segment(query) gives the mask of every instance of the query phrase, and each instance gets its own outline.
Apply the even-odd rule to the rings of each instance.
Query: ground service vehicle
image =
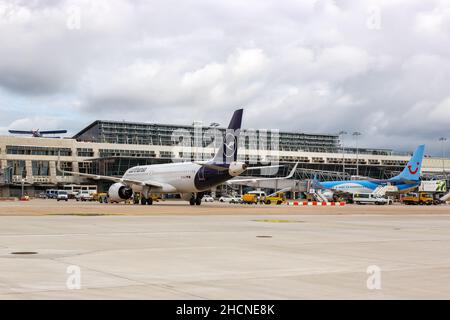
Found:
[[[266,196],[265,199],[265,204],[275,204],[279,205],[285,202],[286,200],[286,198],[285,193],[281,192],[277,192],[277,193],[270,195]]]
[[[107,203],[108,201],[108,197],[107,193],[96,193],[92,194],[94,202],[95,201],[97,201],[101,203]]]
[[[67,191],[63,190],[58,190],[56,196],[57,201],[63,200],[64,201],[68,201],[68,195]]]
[[[159,200],[163,200],[162,199],[160,194],[152,194],[147,198],[142,197],[142,196],[143,195],[139,194],[138,202],[140,202],[142,206],[143,205],[150,205],[154,203],[152,202],[159,202]]]
[[[374,204],[379,205],[392,204],[393,202],[391,199],[369,193],[357,193],[353,194],[353,202],[357,204]]]
[[[209,195],[206,195],[201,199],[205,202],[214,202],[214,198]]]
[[[242,198],[237,196],[233,196],[231,199],[230,203],[232,203],[237,204],[242,203]]]
[[[47,198],[51,199],[56,198],[57,192],[57,190],[53,189],[48,189],[50,190],[46,190],[46,194]]]
[[[219,199],[219,202],[226,202],[230,203],[232,201],[233,197],[228,195],[223,195],[225,196],[221,196]]]
[[[424,192],[419,192],[421,193],[411,193],[407,194],[403,197],[402,198],[401,202],[407,205],[431,205],[435,203],[433,197],[428,194]]]
[[[252,204],[265,203],[266,197],[266,193],[262,191],[251,191],[246,194],[243,195],[242,198],[243,203],[250,204]]]
[[[76,200],[79,201],[92,201],[94,200],[93,193],[92,193],[88,190],[80,190],[80,191],[76,196]]]

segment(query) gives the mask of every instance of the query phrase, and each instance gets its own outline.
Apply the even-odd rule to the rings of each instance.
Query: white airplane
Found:
[[[377,188],[388,186],[393,186],[401,193],[405,193],[415,189],[421,184],[421,171],[424,154],[425,145],[419,145],[413,154],[411,158],[400,174],[396,176],[386,180],[373,179],[359,180],[329,181],[319,181],[314,177],[313,184],[314,189],[321,190],[321,193],[329,200],[333,199],[334,194],[374,193]]]
[[[200,205],[204,192],[233,178],[248,170],[266,168],[264,167],[254,167],[248,168],[246,163],[237,161],[237,153],[238,141],[242,120],[243,108],[235,111],[227,129],[225,134],[223,143],[214,158],[208,161],[200,162],[193,162],[173,163],[137,166],[128,169],[122,177],[117,177],[80,173],[61,170],[58,159],[57,169],[64,173],[81,176],[97,180],[107,180],[115,182],[109,189],[108,193],[111,201],[120,202],[131,198],[134,192],[140,192],[143,197],[141,203],[153,204],[151,194],[181,194],[182,199],[189,201],[190,205]]]

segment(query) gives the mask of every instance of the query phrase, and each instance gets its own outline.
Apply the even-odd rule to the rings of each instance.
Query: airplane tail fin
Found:
[[[400,174],[390,179],[391,180],[396,180],[400,179],[404,181],[408,181],[415,182],[420,180],[420,177],[424,153],[425,145],[419,145],[415,151],[406,166]]]
[[[228,164],[232,162],[237,160],[238,148],[238,140],[240,133],[243,113],[243,109],[237,109],[234,113],[231,119],[228,127],[223,138],[223,142],[213,159],[214,163]]]
[[[317,174],[315,173],[312,180],[311,187],[314,189],[323,189],[323,187],[320,182],[318,178],[317,179]]]

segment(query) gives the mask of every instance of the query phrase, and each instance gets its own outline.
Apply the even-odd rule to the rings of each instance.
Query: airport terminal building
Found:
[[[203,126],[199,123],[188,125],[177,125],[96,120],[71,138],[43,138],[16,136],[0,136],[0,197],[19,196],[23,185],[26,193],[33,196],[48,189],[70,184],[98,184],[99,190],[107,190],[109,184],[103,181],[95,181],[75,176],[64,175],[57,170],[58,153],[62,170],[103,175],[121,176],[130,166],[150,164],[207,159],[214,155],[225,132],[224,128],[208,126]],[[242,130],[240,142],[239,159],[253,165],[273,163],[275,157],[282,164],[287,164],[279,170],[278,175],[285,175],[297,161],[299,165],[295,177],[299,179],[311,178],[314,173],[325,179],[349,179],[356,174],[376,178],[390,178],[399,172],[410,158],[410,154],[400,154],[388,149],[342,148],[338,134],[313,134],[309,133],[259,130]],[[450,159],[426,157],[423,164],[423,174],[441,178],[445,171],[450,170]]]

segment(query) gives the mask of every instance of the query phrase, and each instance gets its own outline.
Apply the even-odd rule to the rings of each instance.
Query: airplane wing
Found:
[[[229,170],[229,168],[222,166],[209,162],[204,162],[196,161],[198,162],[194,162],[194,163],[203,167],[205,167],[211,169],[221,171],[225,171]]]
[[[273,166],[269,166],[249,167],[246,169],[247,171],[250,170],[260,170],[270,168],[278,168],[283,166],[285,165],[271,165]]]
[[[196,161],[195,164],[211,169],[217,170],[220,171],[226,171],[229,169],[228,168],[224,166],[220,166],[219,164],[211,163],[213,162],[203,161]],[[260,170],[270,168],[277,168],[282,166],[284,165],[275,165],[271,166],[264,166],[252,167],[248,167],[247,166],[246,171],[251,170]]]
[[[298,164],[298,161],[294,166],[290,173],[286,176],[284,177],[264,178],[260,178],[240,179],[233,179],[228,181],[227,183],[230,184],[236,184],[248,182],[266,181],[281,180],[288,179],[292,178],[297,168]]]
[[[276,191],[269,195],[267,196],[269,197],[277,195],[278,193],[287,192],[292,190],[292,187],[286,187],[288,188],[284,188]]]
[[[67,133],[67,130],[51,130],[47,131],[40,131],[41,134],[62,134]]]
[[[124,179],[124,178],[108,176],[91,174],[75,172],[63,170],[60,167],[60,163],[58,159],[57,166],[57,170],[63,173],[84,177],[96,180],[105,180],[115,182],[123,183],[129,185],[149,186],[150,187],[162,188],[164,185],[158,182],[149,180],[145,181],[141,181],[130,179]]]
[[[207,168],[216,170],[221,171],[226,171],[229,169],[226,167],[220,166],[220,165],[209,162],[204,162],[196,161],[198,162],[194,162],[194,163]],[[246,171],[253,170],[260,170],[270,168],[277,168],[282,166],[284,165],[275,165],[271,166],[264,166],[252,167],[248,167],[247,166]]]
[[[16,130],[15,130],[9,130],[8,129],[9,133],[16,134],[33,134],[33,131]]]

